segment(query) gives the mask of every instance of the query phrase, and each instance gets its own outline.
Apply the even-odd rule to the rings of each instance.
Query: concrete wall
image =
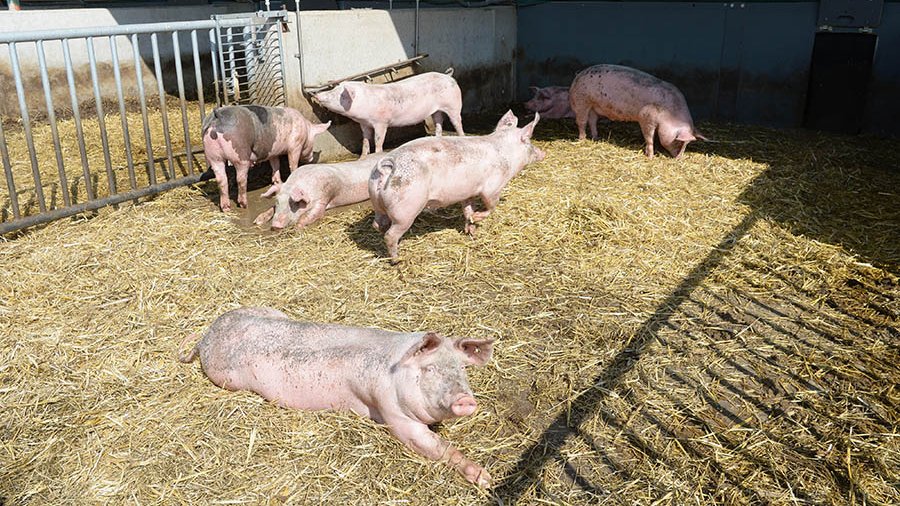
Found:
[[[297,48],[296,23],[293,19],[285,39],[287,60],[285,70],[288,104],[301,110],[309,117],[317,116],[322,120],[334,120],[333,126],[316,144],[323,147],[324,157],[345,156],[351,152],[358,153],[361,145],[361,135],[358,125],[311,104],[301,91],[302,86],[313,86],[412,58],[415,54],[415,11],[410,9],[381,10],[353,9],[337,11],[305,11],[300,13],[300,28],[302,51],[302,76],[295,54],[301,53]],[[419,14],[418,52],[430,55],[416,68],[416,72],[444,71],[451,66],[463,92],[464,112],[497,111],[514,100],[515,80],[516,10],[512,7],[492,7],[481,9],[447,8],[422,9]],[[418,126],[411,129],[389,129],[388,144],[422,134],[422,127]],[[395,79],[410,74],[412,69],[404,69],[388,77]]]
[[[675,84],[684,92],[694,117],[787,127],[800,126],[803,121],[819,2],[590,2],[586,3],[552,2],[518,8],[517,99],[529,99],[528,85],[567,85],[578,70],[596,63],[616,63],[640,68]],[[867,131],[900,133],[894,118],[900,117],[900,100],[896,99],[900,84],[900,3],[890,2],[884,5],[882,23],[876,30],[879,42],[867,106]],[[564,34],[554,27],[567,27]]]

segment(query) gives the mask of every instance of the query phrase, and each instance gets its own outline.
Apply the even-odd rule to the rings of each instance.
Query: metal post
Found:
[[[86,40],[90,71],[92,80],[97,113],[105,166],[107,174],[109,187],[109,194],[114,196],[117,192],[115,176],[112,170],[108,141],[108,137],[105,122],[105,117],[100,90],[93,41],[93,37],[87,37]]]
[[[189,175],[194,173],[192,159],[190,154],[192,150],[191,148],[189,124],[187,113],[183,79],[183,73],[179,37],[179,32],[172,32],[173,49],[175,57],[176,74],[180,103],[185,148],[187,155],[187,163]]]
[[[137,33],[131,36],[133,55],[133,60],[135,71],[141,109],[146,153],[147,157],[148,177],[151,185],[157,184],[157,177],[148,118],[148,114],[142,72],[142,62],[139,51],[139,41]]]
[[[68,187],[67,177],[65,171],[55,113],[44,48],[43,44],[44,40],[38,40],[36,44],[42,83],[45,98],[45,102],[53,140],[60,183],[60,187],[64,205],[69,206],[71,203]]]
[[[13,72],[15,84],[24,131],[31,164],[36,194],[40,210],[43,214],[47,210],[42,188],[41,179],[36,153],[34,146],[29,114],[25,97],[24,90],[18,58],[18,51],[15,43],[10,43],[8,46],[10,57],[10,62]]]
[[[175,174],[173,156],[169,131],[169,126],[166,101],[159,54],[158,42],[156,33],[151,33],[151,43],[160,105],[160,111],[162,119],[164,136],[169,170],[164,172],[171,179],[175,179]]]
[[[201,125],[206,115],[205,109],[203,85],[198,46],[197,31],[192,29],[191,35],[192,50],[195,74],[195,78],[197,89],[197,98],[199,102],[200,116]]]
[[[415,54],[412,56],[418,56],[419,52],[419,7],[420,1],[416,0],[415,13],[415,35],[414,50]]]
[[[79,147],[79,151],[82,163],[84,182],[87,200],[93,200],[95,196],[91,178],[90,169],[86,153],[84,138],[79,109],[79,103],[75,86],[75,81],[70,51],[68,43],[68,39],[62,39],[63,54],[69,88],[71,102]]]
[[[136,177],[134,167],[126,109],[123,92],[120,67],[115,36],[110,36],[109,39],[117,96],[119,104],[119,109],[124,140],[124,145],[131,188],[133,190],[137,188]]]
[[[15,187],[5,136],[2,126],[2,121],[0,121],[0,158],[2,162],[6,179],[8,192],[13,213],[13,219],[19,219],[20,215],[16,190]]]

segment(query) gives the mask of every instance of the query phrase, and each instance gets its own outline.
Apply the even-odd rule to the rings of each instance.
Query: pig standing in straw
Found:
[[[707,140],[694,127],[691,115],[683,95],[675,86],[639,70],[624,66],[603,64],[590,67],[579,72],[573,81],[569,91],[571,107],[575,115],[580,141],[586,137],[585,127],[592,113],[604,116],[615,121],[637,121],[640,125],[645,141],[644,152],[649,158],[654,156],[654,137],[658,134],[661,144],[673,157],[678,158],[682,155],[688,143],[698,139]],[[592,138],[596,139],[596,128],[592,120]]]
[[[368,180],[375,163],[387,154],[377,153],[366,159],[339,163],[306,165],[300,170],[293,172],[284,184],[275,183],[262,197],[268,198],[275,196],[276,203],[274,207],[260,214],[253,222],[260,226],[271,219],[271,229],[280,230],[296,223],[297,227],[301,228],[311,224],[324,216],[326,209],[363,202],[369,199]]]
[[[361,158],[368,155],[371,143],[377,153],[382,151],[385,135],[388,127],[415,125],[431,116],[435,125],[435,135],[441,137],[442,131],[443,113],[448,116],[457,134],[464,137],[461,117],[462,95],[450,68],[447,73],[430,72],[410,77],[393,83],[377,84],[349,81],[341,83],[331,90],[317,93],[312,96],[314,100],[330,111],[346,116],[359,123],[363,135]]]
[[[375,213],[374,227],[383,233],[388,252],[394,264],[399,260],[398,246],[399,240],[423,209],[446,207],[458,202],[465,202],[466,232],[474,236],[476,223],[486,218],[499,202],[500,194],[505,185],[528,164],[543,160],[545,153],[530,143],[533,131],[540,117],[537,113],[534,120],[523,128],[516,128],[519,119],[509,110],[501,119],[492,134],[485,136],[422,138],[411,141],[399,147],[375,165],[369,181],[369,193]],[[474,206],[480,199],[486,210],[475,211]]]
[[[249,390],[284,407],[309,410],[349,410],[388,426],[392,434],[417,453],[433,460],[445,462],[459,472],[470,482],[486,487],[491,483],[489,473],[429,429],[428,425],[473,414],[478,407],[467,381],[465,366],[485,364],[491,358],[493,339],[449,338],[430,332],[401,333],[376,329],[294,321],[281,311],[258,307],[232,310],[217,318],[191,352],[178,356],[182,362],[190,362],[199,356],[204,371],[213,383],[228,390]]]
[[[268,161],[273,169],[272,182],[280,182],[279,157],[284,154],[288,155],[290,171],[295,170],[301,161],[311,162],[315,137],[327,130],[331,122],[323,124],[311,124],[296,109],[250,105],[246,106],[227,106],[214,109],[204,120],[202,127],[202,136],[205,158],[215,174],[220,190],[220,206],[223,212],[231,210],[225,166],[228,161],[235,167],[238,186],[238,207],[247,207],[247,180],[250,167],[262,161]]]

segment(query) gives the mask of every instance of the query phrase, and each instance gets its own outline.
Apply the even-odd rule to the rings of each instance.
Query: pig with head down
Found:
[[[558,119],[575,118],[575,114],[572,110],[569,101],[569,87],[559,86],[551,86],[542,88],[531,86],[530,89],[534,94],[532,98],[524,104],[525,110],[540,114],[542,118],[549,119]],[[597,138],[597,129],[598,117],[592,109],[589,113],[589,122],[593,138]]]
[[[365,159],[337,163],[305,165],[301,170],[294,171],[283,184],[275,183],[261,196],[268,198],[275,196],[275,206],[260,214],[253,222],[260,226],[271,219],[271,229],[280,230],[296,224],[297,228],[302,228],[322,218],[328,209],[362,202],[369,199],[368,180],[375,163],[387,154],[377,153]]]
[[[322,106],[331,111],[345,116],[359,123],[363,137],[361,157],[365,157],[369,152],[371,143],[376,153],[382,151],[387,128],[414,125],[432,117],[435,125],[435,135],[440,137],[442,133],[443,114],[447,114],[458,136],[464,136],[461,118],[462,95],[450,69],[447,73],[429,72],[386,84],[373,84],[351,81],[342,82],[333,89],[314,94],[312,98]]]
[[[369,181],[369,192],[375,214],[373,226],[382,233],[392,262],[396,263],[399,258],[398,242],[424,208],[446,207],[464,201],[465,231],[471,235],[475,235],[475,224],[489,215],[499,202],[501,192],[508,182],[528,164],[542,160],[546,154],[531,143],[533,131],[540,117],[537,113],[534,120],[523,128],[517,128],[518,119],[510,110],[499,121],[493,133],[485,136],[422,138],[411,141],[397,148],[375,165]],[[480,200],[485,210],[476,211],[474,206]]]
[[[272,182],[280,182],[280,156],[287,154],[291,172],[302,162],[312,162],[314,138],[328,129],[330,122],[323,124],[312,124],[295,109],[251,105],[247,106],[227,106],[214,109],[204,120],[202,126],[202,138],[205,158],[215,175],[220,191],[220,206],[223,211],[229,211],[231,207],[228,190],[228,181],[225,168],[228,162],[235,167],[238,186],[238,207],[247,207],[247,180],[250,167],[267,160],[273,169]]]
[[[579,72],[573,81],[569,91],[571,107],[575,115],[580,140],[586,137],[585,127],[592,113],[604,116],[614,121],[635,121],[639,123],[644,137],[644,154],[653,158],[655,135],[659,137],[661,145],[676,159],[682,155],[688,143],[698,139],[707,140],[695,127],[684,96],[675,86],[654,76],[633,68],[617,65],[602,64],[593,66]],[[592,126],[592,137],[596,139],[596,129]]]
[[[231,390],[249,390],[283,407],[307,410],[348,410],[386,425],[392,434],[413,451],[430,459],[447,463],[471,482],[485,487],[490,485],[489,473],[432,431],[428,426],[446,420],[470,415],[478,409],[464,370],[468,365],[484,365],[491,357],[493,339],[451,338],[431,332],[393,332],[379,329],[294,321],[281,311],[257,306],[229,311],[217,318],[192,350],[179,356],[181,362],[189,362],[199,357],[205,373],[216,386]]]

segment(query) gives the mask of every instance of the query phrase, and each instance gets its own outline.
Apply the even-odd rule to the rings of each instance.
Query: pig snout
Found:
[[[477,402],[470,394],[460,394],[456,400],[451,405],[451,410],[454,415],[458,417],[463,417],[471,415],[477,410]]]
[[[287,217],[283,215],[276,214],[272,219],[270,227],[273,231],[280,231],[284,229],[287,225]]]

